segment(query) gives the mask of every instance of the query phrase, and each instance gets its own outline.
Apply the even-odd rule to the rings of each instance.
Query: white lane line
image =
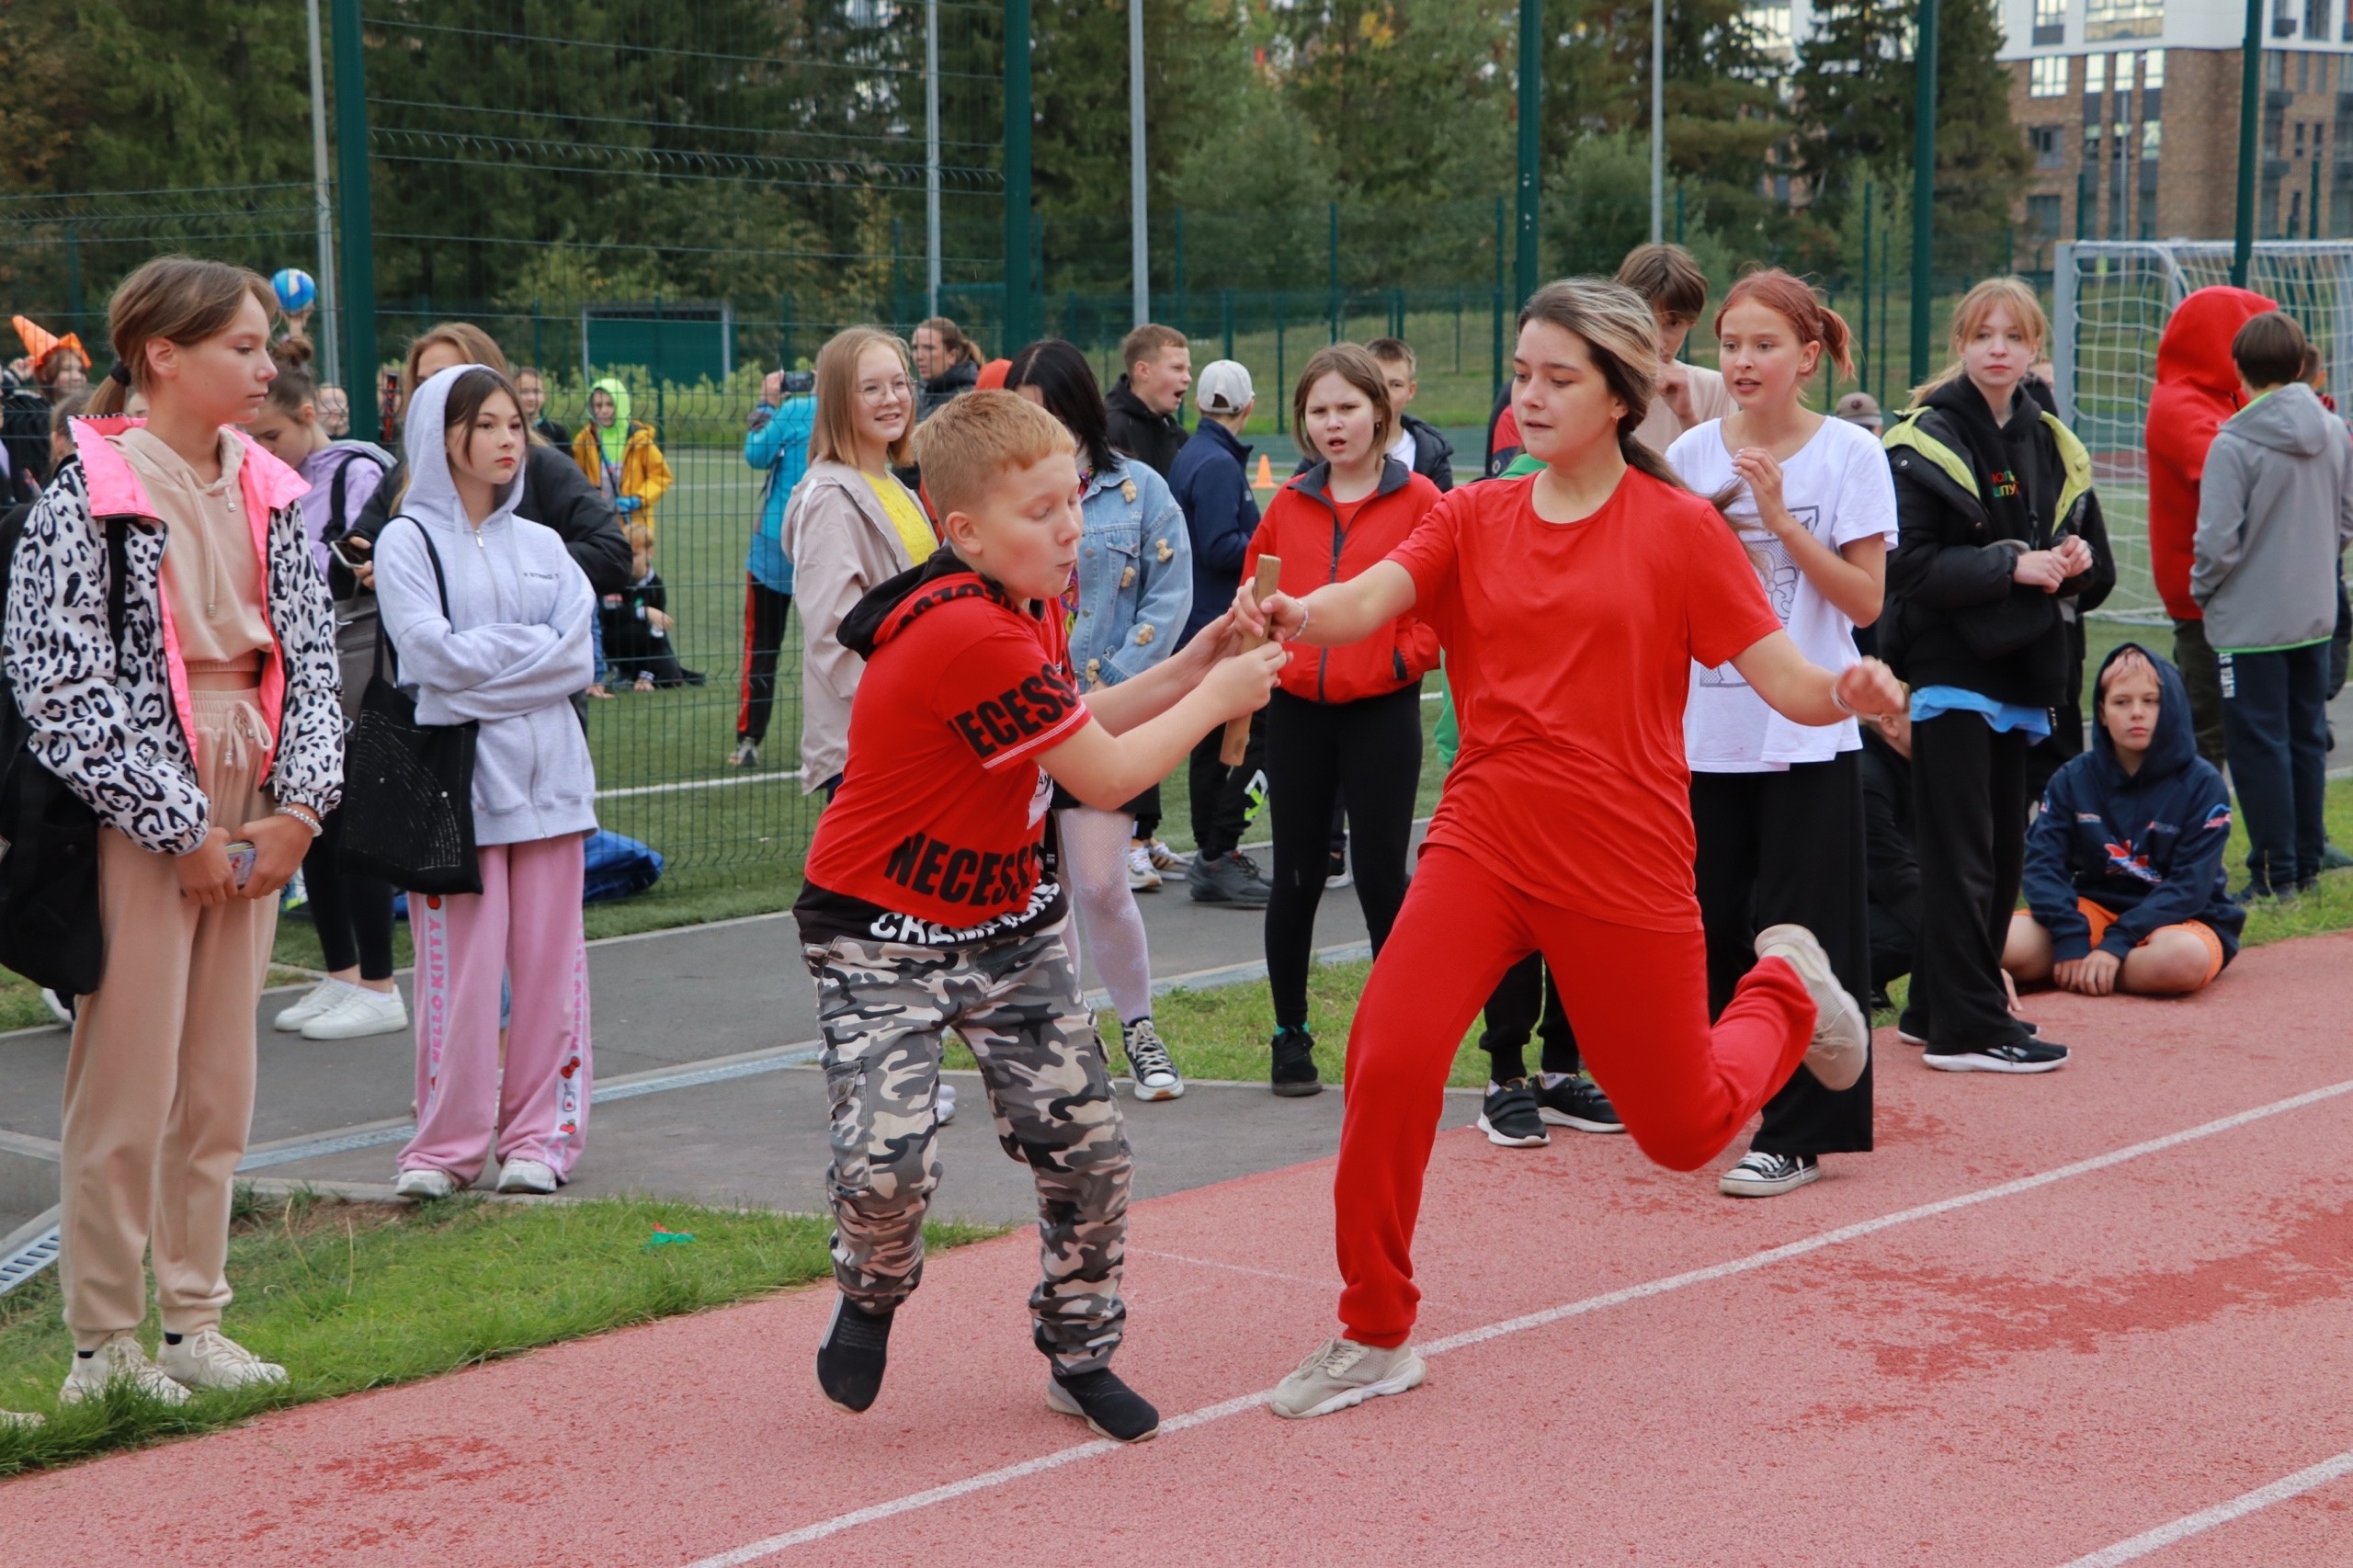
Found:
[[[2347,1451],[2260,1488],[2180,1518],[2069,1562],[2064,1568],[2116,1568],[2279,1503],[2290,1500],[2353,1472],[2353,1450]]]
[[[771,771],[696,780],[600,790],[594,796],[598,801],[668,794],[706,790],[729,788],[767,782],[799,779],[802,771],[795,769],[788,771]]]
[[[1126,1250],[1130,1255],[1163,1258],[1186,1264],[1245,1274],[1319,1289],[1329,1289],[1336,1282],[1330,1278],[1318,1279],[1213,1260],[1151,1249],[1131,1247]]]
[[[1440,1354],[1616,1306],[1752,1271],[1904,1225],[2018,1195],[2160,1153],[2352,1093],[2351,1079],[2021,1178],[1893,1212],[1783,1245],[1440,1338],[1417,1346],[1425,1356]],[[1098,1439],[839,1516],[692,1562],[687,1568],[734,1568],[863,1526],[994,1488],[1118,1449],[1119,1444]],[[1164,1421],[1163,1436],[1217,1422],[1264,1404],[1274,1392],[1266,1389]]]

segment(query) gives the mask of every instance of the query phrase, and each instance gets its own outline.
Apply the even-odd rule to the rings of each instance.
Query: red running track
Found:
[[[1883,1034],[1879,1153],[1835,1160],[1827,1180],[1773,1201],[1722,1199],[1711,1178],[1650,1168],[1625,1140],[1562,1133],[1546,1151],[1495,1150],[1471,1131],[1440,1137],[1420,1238],[1425,1341],[1440,1346],[1425,1389],[1314,1423],[1282,1424],[1252,1403],[1333,1327],[1327,1162],[1140,1204],[1132,1224],[1126,1376],[1176,1419],[1155,1443],[1119,1452],[1047,1411],[1023,1309],[1035,1244],[1020,1236],[942,1256],[898,1327],[891,1381],[875,1411],[853,1419],[822,1403],[809,1365],[830,1299],[823,1289],[612,1335],[420,1385],[288,1412],[240,1429],[0,1487],[0,1561],[43,1564],[589,1564],[681,1568],[759,1562],[1235,1563],[2069,1564],[2353,1563],[2353,935],[2252,950],[2207,994],[2183,1003],[2038,998],[2030,1011],[2079,1054],[2063,1073],[2033,1079],[1932,1074]],[[2197,1518],[2239,1498],[2237,1518]]]

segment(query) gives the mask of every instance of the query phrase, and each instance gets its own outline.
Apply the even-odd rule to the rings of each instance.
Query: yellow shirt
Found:
[[[894,476],[860,473],[873,490],[906,549],[911,564],[922,564],[937,549],[937,540],[919,502]]]

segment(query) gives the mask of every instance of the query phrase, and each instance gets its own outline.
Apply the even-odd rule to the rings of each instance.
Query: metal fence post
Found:
[[[1283,392],[1286,380],[1284,292],[1279,289],[1275,293],[1275,316],[1278,360],[1275,385],[1277,394],[1276,404],[1279,435],[1285,433],[1288,403]]]
[[[343,377],[355,415],[375,397],[377,332],[364,54],[359,0],[333,0],[332,28],[335,73],[336,158],[341,206],[342,266],[339,278],[345,312]],[[382,432],[389,411],[380,411],[377,430]]]
[[[540,297],[535,296],[532,302],[532,365],[541,371],[544,386],[545,362],[542,351],[542,324],[541,302]]]
[[[653,298],[654,311],[652,373],[654,378],[656,407],[656,436],[663,434],[665,416],[665,396],[667,380],[664,363],[664,317],[662,294],[657,290]],[[628,432],[624,430],[621,434],[625,444]]]
[[[2255,231],[2256,153],[2262,90],[2261,73],[2263,0],[2246,0],[2243,51],[2234,252],[2229,278],[2234,287],[2246,288]]]
[[[1232,361],[1234,352],[1234,323],[1233,291],[1230,287],[1221,290],[1221,299],[1222,324],[1222,358]]]
[[[1185,214],[1182,206],[1174,210],[1173,285],[1176,301],[1174,324],[1180,333],[1184,332],[1186,324]]]
[[[64,225],[67,273],[69,324],[67,331],[85,335],[94,335],[82,321],[85,307],[81,263],[80,244],[76,225],[69,221]]]
[[[1504,347],[1504,320],[1506,299],[1506,228],[1505,200],[1499,197],[1495,201],[1495,277],[1491,308],[1493,366],[1493,383],[1490,393],[1491,399],[1504,383],[1506,364]]]
[[[1860,296],[1862,308],[1860,338],[1861,358],[1861,385],[1868,387],[1873,366],[1870,304],[1873,210],[1876,198],[1873,182],[1867,181],[1863,188]]]
[[[1331,201],[1328,210],[1329,342],[1337,343],[1342,335],[1342,316],[1344,308],[1341,289],[1339,231],[1339,219],[1336,201]]]
[[[1911,380],[1915,386],[1928,379],[1931,335],[1938,52],[1938,0],[1919,0],[1915,67],[1911,331]]]
[[[1030,0],[1005,0],[1004,124],[1004,325],[1006,352],[1030,341],[1029,307],[1032,285],[1031,157],[1032,92]]]
[[[1540,111],[1543,0],[1520,0],[1518,52],[1518,140],[1516,280],[1518,294],[1523,301],[1537,290],[1540,270],[1538,231],[1541,137]]]

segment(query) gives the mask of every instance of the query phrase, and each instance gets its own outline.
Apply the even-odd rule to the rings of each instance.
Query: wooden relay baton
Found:
[[[1245,714],[1229,721],[1223,733],[1220,760],[1227,767],[1240,766],[1245,757],[1252,715]],[[1263,554],[1258,560],[1252,587],[1253,604],[1261,603],[1278,590],[1281,565],[1279,558]],[[1255,651],[1267,641],[1264,636],[1245,636],[1243,652]]]

